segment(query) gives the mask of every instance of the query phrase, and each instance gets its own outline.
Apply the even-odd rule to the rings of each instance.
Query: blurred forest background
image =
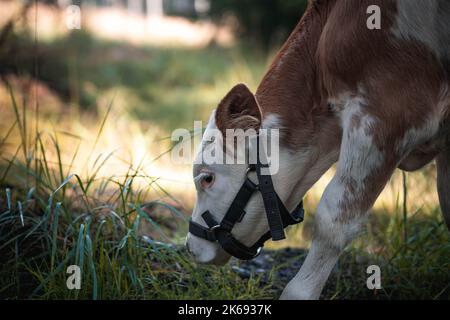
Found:
[[[0,0],[0,9],[0,298],[119,298],[176,298],[276,298],[285,283],[295,274],[309,244],[314,210],[333,171],[328,172],[306,196],[308,214],[304,225],[289,229],[290,240],[267,246],[273,250],[252,265],[235,261],[222,268],[199,266],[192,262],[181,247],[187,228],[186,220],[196,199],[191,176],[191,166],[171,163],[169,155],[174,146],[169,134],[176,128],[192,128],[194,120],[202,120],[205,125],[211,111],[234,84],[245,81],[254,91],[275,54],[301,17],[307,5],[307,0]],[[397,172],[376,204],[366,231],[346,252],[336,267],[322,298],[406,299],[411,298],[448,299],[450,294],[450,238],[441,218],[435,188],[435,169],[433,163],[420,172],[408,175]],[[383,290],[371,291],[366,288],[366,266],[379,263],[383,271]],[[65,268],[72,264],[82,265],[84,280],[81,290],[67,290]]]

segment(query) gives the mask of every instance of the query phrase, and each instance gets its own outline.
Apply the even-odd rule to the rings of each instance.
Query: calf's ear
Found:
[[[245,84],[238,84],[232,88],[230,92],[222,99],[216,111],[215,118],[218,129],[225,135],[226,129],[241,129],[245,130],[250,129],[258,130],[261,126],[262,116],[260,108],[253,93],[250,90]]]

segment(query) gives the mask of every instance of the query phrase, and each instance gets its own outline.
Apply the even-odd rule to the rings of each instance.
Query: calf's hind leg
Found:
[[[347,104],[343,117],[343,135],[340,156],[335,176],[326,188],[317,209],[314,225],[314,234],[309,253],[299,272],[289,283],[282,294],[281,299],[318,299],[327,279],[341,252],[359,232],[366,219],[368,210],[370,209],[395,169],[400,159],[393,159],[392,152],[381,152],[389,143],[389,134],[385,134],[386,138],[385,146],[381,148],[375,144],[369,130],[376,128],[376,121],[367,115],[363,116],[359,114],[360,107],[357,102]],[[360,117],[358,121],[354,121],[356,117]]]

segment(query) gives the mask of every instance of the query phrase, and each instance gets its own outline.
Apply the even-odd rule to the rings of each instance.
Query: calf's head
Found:
[[[252,161],[247,157],[242,163],[242,159],[236,159],[236,155],[243,155],[240,151],[243,147],[233,139],[227,139],[228,135],[237,130],[244,131],[247,143],[245,144],[246,156],[256,147],[254,137],[260,132],[268,130],[272,132],[280,126],[278,114],[263,114],[255,97],[245,85],[239,84],[228,93],[211,116],[202,140],[201,147],[194,164],[193,171],[194,180],[197,193],[197,200],[192,215],[192,221],[207,227],[202,215],[205,211],[209,211],[217,222],[221,221],[247,177],[248,161]],[[270,165],[270,171],[275,189],[288,210],[292,210],[296,206],[312,183],[325,171],[315,167],[322,162],[316,160],[310,148],[294,152],[281,143],[274,150],[272,142],[277,140],[270,139],[271,150],[269,159]],[[235,224],[231,232],[234,238],[248,247],[252,246],[269,228],[261,194],[256,192],[244,208],[246,213],[241,221]],[[227,262],[230,257],[221,247],[218,243],[205,240],[189,233],[186,240],[187,247],[197,262],[221,265]],[[250,172],[249,177],[253,182],[258,183],[255,172]],[[227,160],[230,150],[234,151],[233,163]],[[221,139],[217,139],[217,132],[221,133]],[[265,146],[269,144],[267,140]]]

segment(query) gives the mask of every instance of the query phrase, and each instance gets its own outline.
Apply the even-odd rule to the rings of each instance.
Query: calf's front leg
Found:
[[[298,274],[289,282],[282,294],[281,299],[318,299],[331,271],[343,250],[360,231],[367,217],[367,213],[379,195],[398,163],[393,152],[389,152],[389,140],[381,148],[375,144],[368,128],[376,128],[376,122],[368,116],[364,116],[358,113],[359,106],[348,103],[346,112],[350,115],[343,115],[343,134],[339,160],[336,173],[334,177],[325,190],[317,209],[314,225],[314,234],[310,249],[306,259]],[[346,116],[353,121],[345,121]],[[360,117],[359,121],[354,121],[355,117]]]

